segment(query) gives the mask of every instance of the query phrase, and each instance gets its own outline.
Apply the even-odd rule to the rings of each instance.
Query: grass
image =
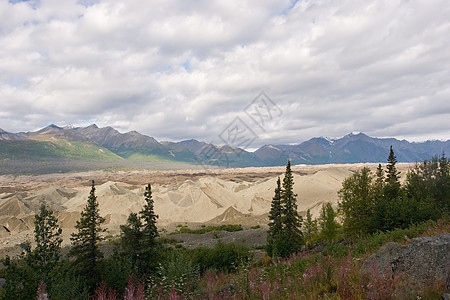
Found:
[[[117,154],[103,147],[88,143],[76,141],[69,141],[61,139],[40,138],[42,139],[12,141],[4,140],[0,141],[0,174],[34,175],[54,173],[64,173],[94,170],[102,170],[114,172],[118,171],[137,170],[151,168],[171,170],[175,170],[189,166],[189,162],[184,162],[172,161],[157,154],[143,155],[137,154],[128,159],[120,153]]]
[[[169,235],[179,234],[183,233],[198,234],[203,234],[209,232],[219,231],[223,231],[234,232],[243,230],[243,229],[242,225],[230,224],[231,225],[210,226],[202,226],[201,228],[195,229],[190,229],[189,227],[180,224],[176,226],[176,231],[169,233]]]
[[[147,154],[135,153],[125,158],[130,161],[136,161],[155,162],[159,162],[172,163],[175,161],[171,160],[170,160],[161,156],[152,154]]]

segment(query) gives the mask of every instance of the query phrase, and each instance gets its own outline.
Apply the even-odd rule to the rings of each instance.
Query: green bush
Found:
[[[200,273],[199,268],[192,259],[190,250],[182,249],[180,250],[168,250],[165,254],[164,258],[160,264],[155,275],[151,277],[149,288],[150,298],[158,298],[161,289],[165,295],[172,289],[181,295],[185,295],[187,296],[193,291],[197,289],[197,285]]]
[[[75,274],[71,262],[64,260],[59,262],[57,266],[51,274],[53,284],[48,287],[49,298],[57,300],[70,299],[88,299],[89,296],[88,287],[84,285],[83,280]],[[34,291],[33,296],[36,295]]]
[[[183,233],[198,234],[203,234],[208,232],[219,231],[223,231],[234,232],[243,230],[243,229],[242,225],[230,224],[229,225],[211,226],[206,226],[202,225],[202,227],[197,229],[191,229],[187,226],[177,225],[178,229],[174,232],[170,233],[170,235]]]
[[[219,241],[215,247],[211,249],[207,248],[198,248],[191,251],[192,258],[195,264],[199,266],[201,271],[203,272],[209,269],[220,271],[235,272],[239,266],[249,263],[251,257],[250,248],[242,245],[231,243],[226,244]]]

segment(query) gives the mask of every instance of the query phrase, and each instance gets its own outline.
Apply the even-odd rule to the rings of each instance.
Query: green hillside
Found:
[[[161,162],[172,163],[176,162],[175,160],[171,160],[161,155],[147,154],[136,153],[131,155],[126,158],[127,160],[135,162],[136,161],[155,162]]]
[[[75,141],[69,141],[60,139],[56,139],[53,141],[24,140],[16,141],[12,141],[6,140],[0,141],[0,160],[8,159],[11,160],[41,160],[61,158],[67,159],[89,161],[113,161],[124,160],[121,157],[113,153],[107,149],[96,145]]]

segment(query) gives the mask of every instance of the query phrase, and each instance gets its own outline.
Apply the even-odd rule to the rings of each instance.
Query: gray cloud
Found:
[[[50,123],[84,125],[94,122],[101,126],[112,126],[122,131],[136,130],[161,140],[177,140],[191,138],[220,143],[218,135],[237,116],[255,129],[258,137],[254,144],[300,142],[315,136],[341,136],[354,130],[381,137],[392,136],[411,140],[450,139],[448,120],[450,116],[450,51],[450,6],[445,0],[421,1],[280,1],[276,0],[231,2],[227,1],[153,1],[151,5],[138,0],[78,1],[42,0],[16,3],[3,1],[0,5],[0,128],[14,132],[38,129]],[[242,111],[261,91],[265,91],[283,111],[283,115],[259,129]]]

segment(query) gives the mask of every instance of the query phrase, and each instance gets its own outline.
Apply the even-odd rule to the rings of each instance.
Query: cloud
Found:
[[[147,5],[137,0],[81,1],[42,0],[25,2],[0,2],[0,127],[12,132],[32,130],[43,127],[50,123],[84,125],[94,122],[101,126],[112,126],[122,131],[136,130],[161,140],[177,140],[193,138],[220,143],[219,133],[238,116],[259,134],[254,145],[300,142],[315,136],[341,136],[352,131],[362,131],[370,135],[400,137],[415,141],[431,138],[450,139],[450,132],[448,128],[450,85],[448,80],[450,67],[450,6],[444,1],[298,1],[207,1],[154,1]],[[284,113],[259,129],[243,110],[261,91],[265,91]]]

